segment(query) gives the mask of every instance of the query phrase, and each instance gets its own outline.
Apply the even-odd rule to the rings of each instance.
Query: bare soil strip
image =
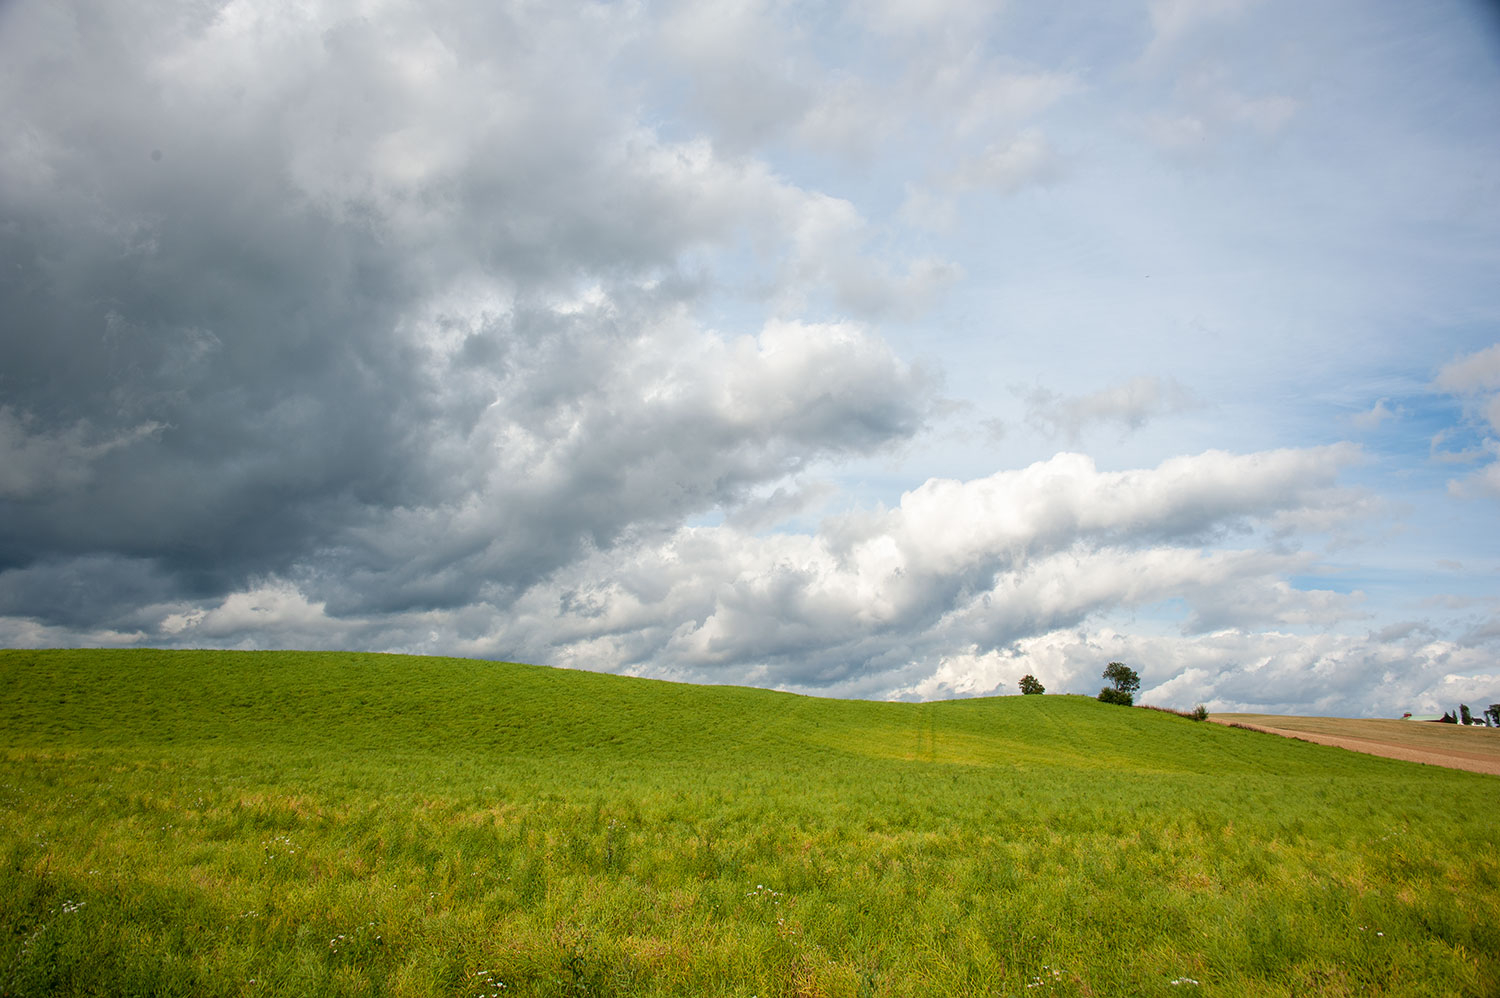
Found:
[[[1256,714],[1215,714],[1209,720],[1223,724],[1237,724],[1260,731],[1384,757],[1500,776],[1500,729],[1410,721],[1308,717]]]

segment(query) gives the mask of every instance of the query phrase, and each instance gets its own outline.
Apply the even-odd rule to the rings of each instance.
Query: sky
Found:
[[[1304,714],[1394,716],[1500,702],[1500,17],[1480,0],[1200,0],[571,3],[477,0],[152,3],[16,0],[0,13],[0,645],[350,649],[478,657],[832,696],[916,700],[1013,693],[1028,672],[1054,693],[1096,693],[1111,660],[1137,669],[1145,703]]]

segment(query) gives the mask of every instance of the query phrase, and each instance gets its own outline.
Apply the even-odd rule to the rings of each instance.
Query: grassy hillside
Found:
[[[1065,995],[1500,994],[1500,837],[1496,831],[1497,778],[1413,765],[1072,697],[1016,697],[917,705],[821,700],[749,689],[691,686],[488,662],[355,654],[110,651],[0,651],[0,994],[271,995]]]

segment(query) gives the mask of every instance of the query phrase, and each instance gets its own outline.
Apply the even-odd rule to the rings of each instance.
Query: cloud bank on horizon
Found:
[[[1500,22],[1485,4],[1169,0],[1068,6],[887,0],[875,4],[346,2],[224,3],[127,6],[15,3],[0,14],[0,644],[344,648],[477,656],[842,696],[932,698],[1008,692],[1029,671],[1055,692],[1095,692],[1110,659],[1138,668],[1147,702],[1289,712],[1383,715],[1500,698]]]

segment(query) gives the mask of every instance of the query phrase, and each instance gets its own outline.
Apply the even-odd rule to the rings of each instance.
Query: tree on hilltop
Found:
[[[1140,688],[1140,679],[1137,672],[1120,662],[1110,662],[1103,672],[1103,677],[1111,682],[1112,686],[1101,689],[1097,699],[1102,702],[1129,706],[1133,704],[1133,694]]]
[[[1037,695],[1045,693],[1044,685],[1031,674],[1027,674],[1020,679],[1018,684],[1020,691],[1023,695]]]

